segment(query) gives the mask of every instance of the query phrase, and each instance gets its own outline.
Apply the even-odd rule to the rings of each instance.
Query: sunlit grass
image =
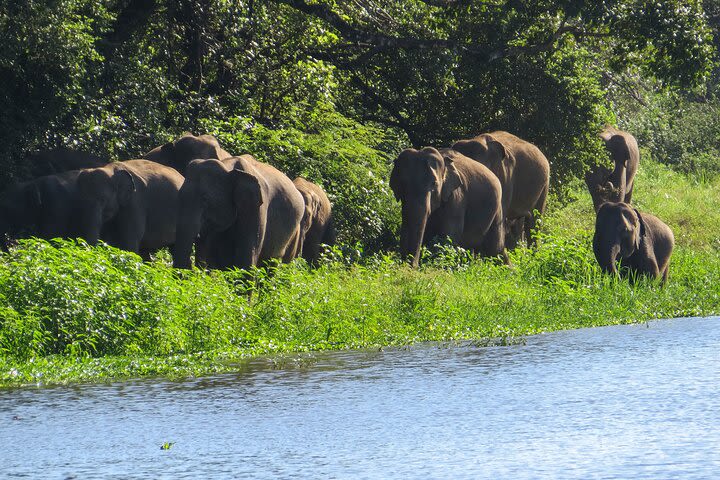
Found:
[[[507,339],[553,330],[644,321],[657,318],[720,314],[720,254],[717,250],[718,196],[712,183],[697,184],[660,166],[648,164],[641,171],[636,194],[638,206],[665,219],[675,229],[678,246],[672,258],[670,280],[666,287],[644,279],[634,285],[599,272],[591,248],[593,221],[591,199],[578,187],[577,200],[547,213],[538,250],[518,249],[512,253],[513,269],[492,261],[471,259],[467,253],[447,246],[427,256],[421,269],[412,270],[389,255],[367,257],[359,264],[346,261],[338,249],[316,270],[299,261],[267,272],[226,272],[174,271],[164,261],[144,265],[138,257],[106,246],[91,248],[71,242],[26,241],[10,253],[0,256],[0,385],[68,382],[156,375],[179,377],[232,370],[247,356],[280,352],[402,345],[424,341]],[[653,194],[669,184],[662,195]]]

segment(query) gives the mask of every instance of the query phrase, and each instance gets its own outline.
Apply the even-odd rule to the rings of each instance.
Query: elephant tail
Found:
[[[546,208],[548,192],[549,190],[549,184],[546,184],[543,189],[534,207],[534,210],[538,210],[539,214],[543,214]]]
[[[285,248],[285,251],[282,257],[282,263],[290,263],[294,259],[301,256],[302,252],[303,242],[303,236],[302,231],[299,224],[295,230],[295,232]]]

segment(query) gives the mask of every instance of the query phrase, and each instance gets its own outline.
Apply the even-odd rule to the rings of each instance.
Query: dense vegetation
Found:
[[[147,266],[135,256],[106,247],[27,241],[0,259],[0,384],[32,383],[153,374],[185,374],[225,370],[245,355],[267,352],[403,344],[424,340],[498,339],[556,329],[719,312],[720,150],[720,77],[714,63],[719,42],[720,2],[693,0],[516,1],[512,0],[178,0],[0,0],[0,188],[25,176],[27,151],[62,146],[83,149],[111,159],[130,159],[186,131],[215,134],[230,153],[252,153],[293,176],[302,175],[325,186],[334,203],[341,242],[316,270],[299,261],[267,272],[174,272],[163,259]],[[428,253],[420,271],[401,266],[394,255],[400,210],[386,183],[393,158],[404,146],[447,145],[455,139],[494,129],[507,129],[539,145],[552,162],[552,196],[538,251],[519,249],[512,254],[514,269],[470,258],[467,253],[447,246]],[[644,149],[634,199],[639,208],[658,215],[675,230],[678,246],[671,263],[671,281],[665,289],[645,280],[635,285],[599,274],[590,246],[593,207],[578,177],[591,164],[608,160],[596,134],[605,123],[614,123],[636,135]]]
[[[394,255],[366,255],[359,263],[336,248],[317,269],[310,269],[302,260],[276,268],[270,276],[266,270],[225,272],[175,271],[163,260],[146,265],[135,255],[106,247],[91,248],[69,242],[51,244],[28,240],[10,254],[0,257],[0,384],[47,383],[144,375],[186,375],[232,370],[245,356],[275,352],[402,345],[425,340],[512,342],[514,337],[558,329],[594,326],[679,316],[720,314],[720,258],[717,232],[720,227],[720,182],[692,180],[647,159],[637,181],[638,207],[662,216],[676,232],[678,246],[672,260],[670,281],[666,287],[642,279],[637,285],[601,273],[591,250],[592,205],[588,194],[578,186],[565,207],[555,206],[546,219],[539,250],[518,249],[512,253],[513,269],[485,260],[473,260],[467,252],[449,247],[426,253],[426,264],[417,271],[400,264]],[[660,188],[666,195],[654,195]]]
[[[186,131],[217,133],[231,153],[249,152],[284,169],[291,176],[303,174],[327,187],[339,214],[341,241],[375,251],[393,247],[398,218],[386,180],[391,160],[403,146],[446,145],[462,137],[494,129],[507,129],[538,144],[553,164],[552,186],[559,188],[604,154],[596,132],[607,122],[634,127],[659,160],[672,162],[689,169],[712,162],[698,153],[698,138],[716,137],[713,57],[717,42],[718,8],[715,1],[685,0],[642,1],[634,0],[517,2],[513,0],[355,0],[351,2],[320,0],[40,0],[31,2],[0,1],[0,29],[5,37],[0,49],[0,186],[22,175],[26,151],[63,145],[122,160],[134,157]],[[650,97],[638,122],[635,92],[641,85]],[[678,131],[686,125],[694,126],[691,140]]]

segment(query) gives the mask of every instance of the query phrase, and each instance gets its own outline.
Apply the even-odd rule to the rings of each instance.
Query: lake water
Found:
[[[0,390],[0,477],[5,478],[405,478],[720,478],[720,318],[667,320],[647,324],[560,332],[528,338],[525,345],[487,347],[426,345],[382,351],[359,351],[286,357],[280,360],[253,360],[238,373],[177,382],[148,380],[98,385]],[[169,450],[159,448],[165,442],[175,442]]]

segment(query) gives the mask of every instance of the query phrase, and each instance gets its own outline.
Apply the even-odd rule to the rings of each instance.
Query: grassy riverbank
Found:
[[[312,271],[301,262],[279,267],[271,277],[259,270],[253,277],[243,272],[211,273],[174,271],[161,261],[146,266],[136,256],[105,247],[92,249],[65,242],[55,248],[44,242],[29,241],[0,259],[0,385],[70,382],[153,375],[184,376],[232,370],[236,362],[247,356],[278,352],[400,345],[429,340],[503,339],[553,330],[643,321],[655,318],[720,314],[720,199],[718,182],[697,182],[647,161],[640,170],[635,198],[640,209],[657,214],[674,228],[678,244],[672,259],[670,281],[665,288],[643,279],[635,285],[600,274],[590,249],[593,219],[591,201],[579,184],[576,198],[561,208],[552,205],[544,223],[541,247],[536,251],[520,249],[512,253],[513,270],[486,260],[465,261],[467,256],[450,249],[432,256],[419,271],[400,265],[391,257],[375,256],[353,265],[339,257]]]

